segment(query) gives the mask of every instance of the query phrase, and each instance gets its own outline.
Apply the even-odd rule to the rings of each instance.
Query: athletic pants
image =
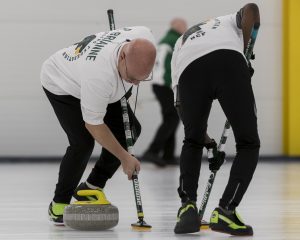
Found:
[[[251,84],[251,79],[247,64],[242,54],[232,50],[217,50],[197,59],[187,66],[181,75],[178,86],[180,103],[180,112],[184,126],[185,137],[180,158],[180,185],[178,189],[179,194],[183,202],[189,199],[195,201],[197,200],[197,194],[198,182],[201,164],[202,152],[204,144],[205,134],[207,130],[207,123],[213,100],[217,98],[223,110],[232,127],[236,143],[236,151],[237,153],[232,165],[228,182],[222,197],[219,203],[220,206],[228,209],[233,209],[238,206],[244,195],[248,187],[254,173],[258,160],[260,144],[257,127],[257,120],[255,102]]]
[[[170,87],[158,85],[159,84],[153,84],[153,91],[157,98],[161,107],[162,117],[162,122],[158,129],[150,146],[148,151],[153,153],[158,154],[162,151],[162,158],[166,160],[173,160],[174,158],[175,146],[176,142],[175,140],[176,130],[179,124],[179,118],[177,114],[176,110],[174,106],[174,98],[172,89]]]
[[[88,131],[85,126],[81,111],[80,100],[70,95],[55,95],[45,89],[44,90],[53,108],[61,126],[67,135],[69,142],[66,152],[62,159],[60,166],[58,179],[53,200],[58,203],[69,203],[71,199],[75,189],[79,183],[88,162],[93,151],[95,142],[93,137]],[[120,161],[117,158],[104,148],[102,148],[101,154],[87,180],[91,184],[103,188],[105,185],[107,180],[111,178],[120,165]],[[104,118],[104,123],[107,125],[124,149],[127,149],[120,101],[108,105],[106,114]],[[141,133],[141,127],[138,121],[134,115],[129,105],[128,106],[128,112],[131,124],[131,128],[134,133],[134,143]],[[132,94],[128,91],[126,95]]]

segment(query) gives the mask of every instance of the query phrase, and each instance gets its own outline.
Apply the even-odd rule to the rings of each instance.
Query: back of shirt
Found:
[[[228,49],[233,50],[239,52],[243,55],[243,51],[244,47],[242,30],[237,26],[236,14],[227,15],[219,17],[202,22],[188,29],[177,41],[175,46],[171,64],[172,70],[172,84],[173,88],[177,85],[181,74],[188,65],[195,60],[207,54],[216,50],[223,49]]]
[[[115,49],[127,40],[131,40],[137,38],[144,38],[153,42],[154,40],[152,33],[148,28],[140,26],[142,27],[130,27],[107,32],[102,32],[89,36],[78,42],[66,48],[59,50],[44,62],[41,73],[41,82],[44,87],[51,92],[58,95],[67,94],[71,95],[79,99],[80,97],[81,78],[98,77],[102,77],[100,73],[107,73],[110,69],[106,69],[107,65],[109,66],[111,62],[114,62],[115,54]],[[84,71],[85,65],[90,65],[89,71]]]
[[[44,88],[57,95],[71,95],[81,100],[82,111],[84,120],[91,124],[101,124],[105,115],[107,105],[121,99],[132,85],[121,79],[117,67],[119,50],[129,41],[138,38],[143,38],[155,43],[155,41],[150,29],[142,26],[130,27],[107,32],[103,32],[89,36],[67,48],[61,49],[44,62],[41,72],[41,81]]]

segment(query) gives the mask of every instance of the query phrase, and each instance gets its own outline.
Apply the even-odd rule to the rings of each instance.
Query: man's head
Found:
[[[185,20],[181,18],[174,18],[171,22],[171,29],[172,29],[179,33],[179,34],[183,34],[187,29],[187,24]]]
[[[121,76],[124,80],[133,84],[138,85],[140,81],[147,80],[152,75],[152,71],[154,64],[156,56],[156,49],[154,45],[149,41],[145,39],[140,38],[133,40],[123,46],[120,53],[118,61],[118,69]]]

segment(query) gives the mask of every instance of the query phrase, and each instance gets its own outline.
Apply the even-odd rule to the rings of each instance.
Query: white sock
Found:
[[[98,189],[103,190],[97,186],[91,184],[86,181],[86,185],[91,189],[96,190]]]

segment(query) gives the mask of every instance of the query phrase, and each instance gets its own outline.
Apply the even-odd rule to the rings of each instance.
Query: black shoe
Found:
[[[177,234],[190,233],[199,232],[200,230],[200,223],[199,219],[198,212],[195,202],[191,201],[188,201],[182,205],[183,206],[179,208],[177,216],[177,222],[174,231]]]
[[[54,225],[61,226],[59,225],[64,225],[63,218],[63,216],[64,208],[69,205],[67,204],[61,203],[57,203],[51,202],[48,209],[48,216],[50,221],[54,223]]]
[[[149,162],[153,163],[158,166],[161,167],[162,167],[166,166],[166,162],[156,154],[153,153],[149,151],[147,151],[141,158],[143,162]]]
[[[210,220],[210,226],[211,230],[219,232],[227,233],[232,235],[243,236],[252,236],[253,234],[253,230],[251,226],[247,225],[244,224],[241,218],[235,210],[233,213],[227,214],[220,208],[216,208],[212,213]]]
[[[97,200],[96,196],[91,195],[89,196],[79,196],[77,193],[78,191],[83,190],[95,190],[102,191],[102,189],[101,188],[95,189],[93,189],[89,188],[85,182],[82,182],[75,190],[73,196],[76,200],[81,201],[95,201]]]

